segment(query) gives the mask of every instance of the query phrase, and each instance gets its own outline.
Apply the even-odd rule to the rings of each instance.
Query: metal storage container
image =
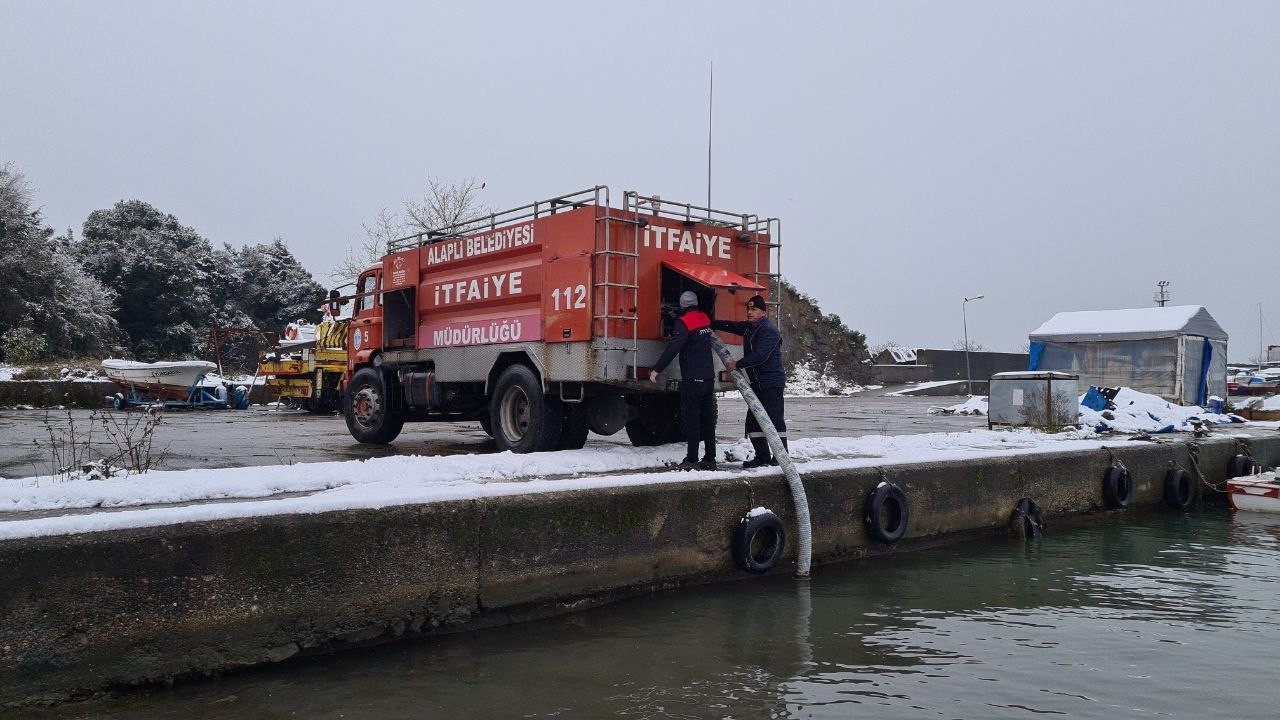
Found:
[[[1079,411],[1079,384],[1078,375],[1051,371],[1000,372],[990,377],[988,421],[989,428],[996,425],[1043,427],[1059,427],[1077,424]]]

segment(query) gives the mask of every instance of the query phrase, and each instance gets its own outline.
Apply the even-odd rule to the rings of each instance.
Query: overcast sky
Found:
[[[599,184],[705,203],[708,65],[715,62],[713,206],[782,218],[784,275],[875,344],[949,348],[962,337],[962,298],[985,293],[967,306],[970,339],[996,350],[1020,350],[1029,332],[1058,311],[1151,306],[1157,280],[1168,280],[1173,304],[1204,304],[1229,333],[1233,361],[1258,355],[1260,302],[1268,344],[1280,339],[1280,106],[1280,2],[830,2],[531,2],[491,3],[77,2],[0,0],[0,159],[25,173],[51,226],[79,230],[88,213],[124,199],[144,199],[219,244],[261,243],[280,236],[320,280],[362,234],[361,222],[424,191],[428,174],[448,182],[473,175],[487,183],[480,200],[497,210]]]

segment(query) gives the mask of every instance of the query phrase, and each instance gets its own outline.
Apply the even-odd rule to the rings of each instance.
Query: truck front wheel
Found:
[[[525,365],[515,364],[505,369],[499,377],[490,402],[490,420],[495,441],[499,450],[510,450],[517,453],[529,453],[556,449],[560,438],[563,421],[563,413],[559,399],[545,397],[537,376]]]
[[[404,419],[400,411],[392,406],[382,373],[372,368],[364,368],[356,372],[349,384],[344,404],[344,416],[351,435],[360,443],[386,444],[395,439],[402,430]]]

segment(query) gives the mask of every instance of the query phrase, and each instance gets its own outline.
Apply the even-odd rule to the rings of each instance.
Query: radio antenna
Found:
[[[707,164],[707,206],[709,210],[711,206],[712,162],[712,118],[714,87],[714,62],[710,60],[709,71],[708,112],[708,141]]]
[[[1165,307],[1170,298],[1167,288],[1170,284],[1169,281],[1162,280],[1157,283],[1158,288],[1153,298],[1158,307]]]

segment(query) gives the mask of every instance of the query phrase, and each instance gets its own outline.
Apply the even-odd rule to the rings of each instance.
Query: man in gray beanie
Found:
[[[681,373],[680,389],[681,415],[686,433],[687,447],[686,458],[677,466],[683,470],[717,470],[715,440],[717,409],[715,391],[715,374],[712,358],[712,334],[710,318],[698,308],[698,296],[690,291],[684,291],[679,298],[681,314],[674,323],[672,339],[651,370],[649,376],[652,382],[657,383],[659,374],[678,353]],[[705,443],[705,453],[700,461],[698,456],[699,442]]]

